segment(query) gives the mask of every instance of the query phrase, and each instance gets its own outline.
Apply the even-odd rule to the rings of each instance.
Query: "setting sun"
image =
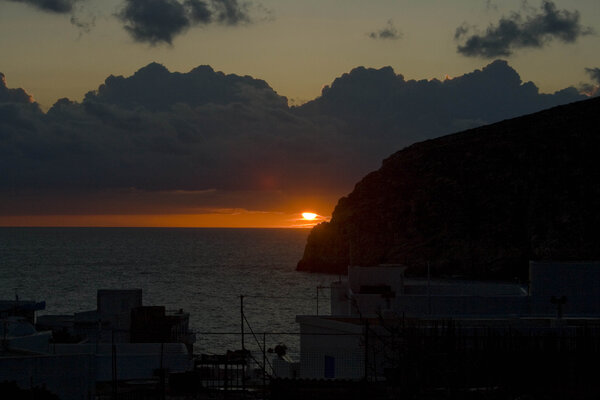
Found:
[[[317,216],[317,214],[309,212],[304,212],[303,211],[302,216],[305,220],[314,220]]]

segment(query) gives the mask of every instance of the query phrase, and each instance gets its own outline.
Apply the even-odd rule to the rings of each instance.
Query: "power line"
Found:
[[[246,295],[244,297],[255,298],[259,298],[280,299],[295,299],[306,300],[308,299],[313,300],[317,298],[314,296],[297,296],[285,295],[281,296],[267,295]]]
[[[277,299],[287,299],[310,300],[315,300],[317,296],[303,296],[283,295],[279,296],[273,295],[244,295],[245,298],[254,298]],[[210,298],[217,298],[230,300],[234,296],[226,296],[212,295],[211,293]],[[239,297],[238,295],[234,297]],[[205,293],[200,293],[203,294]]]
[[[258,332],[259,334],[272,335],[309,335],[332,336],[343,336],[362,335],[362,333],[358,334],[359,333],[320,333],[314,332],[316,333],[286,332]],[[235,332],[194,332],[195,334],[200,335],[241,335],[240,331]]]
[[[260,349],[262,350],[263,354],[266,352],[266,348],[261,348],[260,341],[259,343],[258,339],[255,334],[247,319],[244,314],[244,319],[246,322],[252,334],[256,341],[259,348]],[[273,367],[268,359],[266,359],[271,369],[273,370]],[[263,335],[266,335],[266,333],[263,333]],[[266,368],[266,366],[263,366],[263,368]]]

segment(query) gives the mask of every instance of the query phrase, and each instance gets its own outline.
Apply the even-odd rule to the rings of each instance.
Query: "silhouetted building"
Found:
[[[466,346],[471,346],[483,332],[491,332],[500,336],[510,335],[539,337],[548,335],[574,338],[581,334],[583,327],[600,327],[600,262],[530,262],[530,280],[529,284],[450,280],[406,279],[404,275],[405,267],[398,265],[384,265],[376,267],[349,266],[347,280],[331,283],[331,316],[297,316],[296,321],[300,324],[301,338],[300,377],[305,378],[348,379],[364,379],[368,364],[376,376],[382,377],[386,368],[390,367],[389,342],[400,329],[408,324],[415,327],[411,332],[424,337],[439,335],[440,327],[452,320],[451,330],[463,338]]]
[[[18,317],[23,317],[32,324],[35,324],[36,320],[35,315],[36,311],[44,310],[46,305],[44,301],[40,302],[32,301],[25,301],[17,299],[13,300],[0,300],[0,319],[13,316]]]
[[[38,327],[52,330],[58,337],[62,331],[82,341],[106,343],[184,343],[191,354],[195,336],[189,329],[189,314],[180,309],[172,312],[167,312],[164,306],[143,306],[142,289],[114,290],[103,289],[97,291],[97,309],[73,314],[72,316],[56,315],[46,315],[38,318]]]
[[[189,346],[188,348],[191,354],[194,340],[194,334],[189,331],[189,313],[185,313],[180,309],[167,315],[164,306],[141,306],[131,310],[131,323],[130,338],[132,343],[183,343]]]
[[[7,313],[26,316],[12,316],[0,319],[0,381],[14,381],[23,389],[43,386],[63,400],[95,399],[96,388],[108,385],[119,385],[123,382],[157,380],[164,378],[165,372],[182,373],[193,370],[192,347],[195,337],[189,330],[189,314],[180,310],[168,314],[163,307],[148,307],[142,305],[142,290],[129,290],[98,290],[97,310],[67,315],[46,315],[38,318],[38,332],[29,321],[42,303],[18,302],[19,307],[15,307],[16,302],[3,302]]]

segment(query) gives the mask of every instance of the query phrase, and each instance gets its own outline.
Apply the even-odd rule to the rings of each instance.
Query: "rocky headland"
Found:
[[[317,272],[344,273],[349,264],[366,266],[384,263],[402,263],[408,267],[407,275],[424,276],[429,263],[432,276],[483,279],[527,279],[528,260],[587,260],[600,258],[600,98],[594,98],[411,145],[384,160],[380,169],[363,178],[349,195],[340,199],[329,222],[318,224],[309,235],[303,257],[298,264],[298,270]]]

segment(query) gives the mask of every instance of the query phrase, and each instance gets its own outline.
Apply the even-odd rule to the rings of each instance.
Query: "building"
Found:
[[[35,315],[36,311],[44,310],[46,305],[45,302],[40,302],[23,300],[19,300],[17,295],[15,300],[0,300],[0,320],[9,317],[21,317],[26,319],[30,324],[35,324]]]
[[[167,312],[163,306],[143,306],[141,289],[128,290],[98,290],[97,309],[71,315],[45,315],[37,318],[37,331],[33,325],[36,310],[41,307],[32,302],[18,302],[19,308],[12,302],[1,302],[10,306],[3,309],[12,316],[0,319],[0,335],[2,342],[0,349],[0,381],[14,381],[23,389],[44,387],[64,400],[77,399],[94,399],[98,385],[102,387],[120,382],[156,380],[161,373],[184,373],[193,369],[191,348],[195,338],[189,327],[189,314],[180,309],[173,312]]]
[[[407,279],[404,274],[406,268],[401,265],[382,265],[375,267],[349,266],[347,279],[331,283],[331,316],[296,316],[301,332],[300,377],[305,378],[346,379],[362,379],[369,374],[376,379],[383,376],[385,368],[390,368],[389,346],[400,326],[418,326],[421,335],[430,335],[452,321],[452,329],[469,340],[491,330],[505,336],[508,332],[533,335],[554,334],[560,329],[560,335],[576,335],[578,325],[600,322],[600,262],[530,262],[530,278],[527,284],[513,283],[428,279]]]
[[[142,289],[111,290],[102,289],[97,291],[97,310],[79,312],[72,315],[48,315],[40,316],[37,320],[37,326],[39,330],[52,330],[55,337],[64,337],[63,342],[122,343],[184,343],[191,355],[195,336],[189,329],[189,314],[180,309],[172,311],[167,311],[164,306],[144,306],[142,299]]]

